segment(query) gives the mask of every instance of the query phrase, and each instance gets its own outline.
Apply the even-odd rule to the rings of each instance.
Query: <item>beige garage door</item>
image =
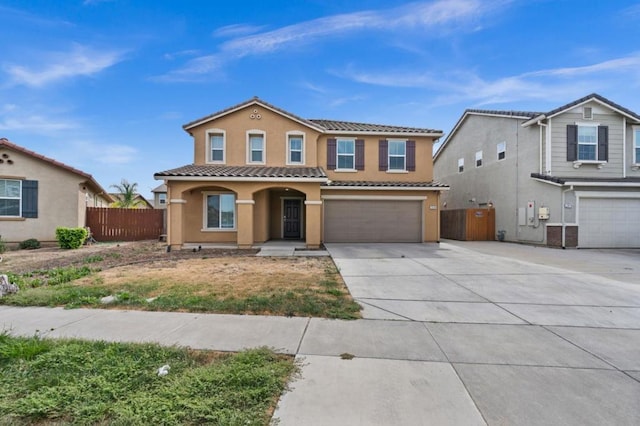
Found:
[[[422,242],[422,201],[370,200],[324,200],[324,242]]]

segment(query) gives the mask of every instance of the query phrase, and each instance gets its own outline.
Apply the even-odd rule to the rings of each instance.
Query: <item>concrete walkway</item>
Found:
[[[594,252],[544,249],[535,256],[514,244],[488,243],[508,253],[492,253],[480,244],[450,242],[437,245],[329,245],[329,250],[354,297],[364,306],[364,320],[344,321],[319,319],[101,310],[0,307],[0,326],[16,334],[139,342],[146,341],[228,351],[266,345],[282,353],[295,354],[302,362],[302,374],[282,397],[274,415],[282,425],[469,425],[480,424],[503,425],[640,425],[640,255],[640,251],[601,251],[599,263],[579,261],[582,255],[592,256]],[[341,354],[355,355],[354,359],[342,359]],[[586,272],[575,266],[582,264],[591,269]]]

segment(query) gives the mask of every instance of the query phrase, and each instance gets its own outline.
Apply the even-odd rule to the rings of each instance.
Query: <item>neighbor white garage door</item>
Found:
[[[324,242],[422,242],[422,209],[423,201],[389,200],[324,200]]]
[[[635,248],[640,247],[640,199],[618,198],[581,198],[579,202],[579,211],[578,246],[586,248]]]

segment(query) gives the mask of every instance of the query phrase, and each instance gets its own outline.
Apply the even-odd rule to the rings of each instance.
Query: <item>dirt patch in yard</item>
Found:
[[[104,270],[127,265],[140,264],[146,264],[154,262],[164,262],[171,263],[181,259],[228,257],[241,257],[254,256],[259,250],[218,249],[205,249],[194,252],[190,250],[175,250],[167,253],[165,244],[152,241],[142,242],[102,243],[82,247],[76,250],[68,250],[55,247],[50,247],[33,250],[18,250],[1,253],[0,272],[24,273],[39,270],[45,270],[70,266],[88,265],[92,268]]]

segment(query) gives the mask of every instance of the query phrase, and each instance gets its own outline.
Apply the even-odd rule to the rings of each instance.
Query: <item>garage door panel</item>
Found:
[[[324,242],[422,242],[422,201],[366,200],[325,200],[324,209]]]
[[[625,248],[640,247],[640,199],[618,198],[581,198],[579,206],[579,247],[590,248]]]

